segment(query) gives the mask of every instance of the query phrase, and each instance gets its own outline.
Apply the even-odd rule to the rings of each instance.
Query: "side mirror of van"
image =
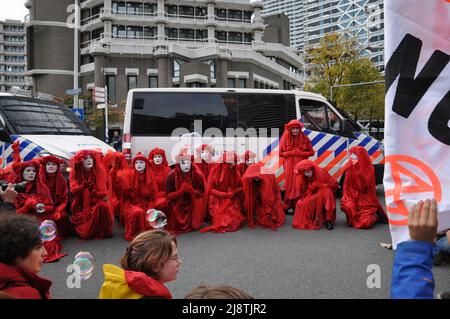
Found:
[[[3,142],[11,144],[14,143],[1,120],[0,123],[0,141]]]

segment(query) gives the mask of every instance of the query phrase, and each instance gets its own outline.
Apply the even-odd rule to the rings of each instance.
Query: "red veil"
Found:
[[[239,230],[243,225],[245,218],[243,213],[242,200],[242,185],[241,176],[236,165],[237,161],[237,155],[233,152],[224,152],[222,159],[222,163],[216,163],[210,173],[206,194],[208,206],[212,219],[212,225],[202,229],[201,232],[205,232],[210,231],[223,233],[224,232],[230,232]]]
[[[304,126],[299,120],[292,120],[285,125],[285,130],[281,138],[279,148],[280,152],[279,156],[285,160],[283,161],[285,180],[284,189],[286,190],[284,198],[288,208],[292,208],[295,204],[295,200],[297,199],[294,189],[294,170],[297,163],[314,155],[314,151],[311,143],[308,137],[304,134],[302,130]],[[295,136],[290,131],[294,128],[300,128],[299,135]]]
[[[159,148],[155,148],[149,153],[148,160],[148,161],[155,177],[159,192],[165,192],[165,184],[168,173],[169,174],[171,170],[168,163],[166,156],[166,154],[164,150]],[[161,155],[163,159],[163,161],[161,165],[155,165],[153,159],[155,155]]]
[[[294,185],[295,194],[299,199],[297,203],[293,220],[293,227],[299,229],[320,229],[325,219],[335,224],[336,216],[335,212],[336,208],[334,193],[339,186],[338,182],[329,175],[326,171],[310,160],[303,160],[295,166],[296,179]],[[303,173],[308,170],[312,170],[313,174],[311,178],[305,177]]]
[[[256,154],[251,151],[246,151],[243,155],[241,159],[242,163],[238,164],[238,169],[242,177],[244,175],[246,171],[249,167],[246,162],[247,161],[250,159],[256,159]],[[255,163],[256,165],[256,162]]]
[[[364,147],[357,146],[350,149],[350,154],[356,154],[359,160],[356,164],[352,164],[352,159],[347,164],[345,170],[345,178],[343,188],[343,195],[341,201],[341,208],[347,216],[347,221],[350,226],[357,228],[367,229],[372,227],[378,219],[386,220],[387,217],[376,195],[375,174],[374,168],[367,151]],[[376,213],[380,213],[379,217]]]
[[[213,162],[212,156],[214,152],[214,151],[213,147],[207,144],[202,144],[201,146],[196,149],[196,151],[195,164],[204,177],[205,181],[205,184],[207,184],[208,178],[211,171],[212,166]],[[207,161],[203,160],[201,156],[201,152],[204,150],[208,150],[211,155],[211,158]]]
[[[17,213],[29,215],[37,218],[41,223],[45,220],[51,220],[56,221],[60,219],[61,214],[55,211],[55,204],[48,188],[39,175],[40,165],[39,160],[35,159],[25,162],[16,162],[14,165],[14,174],[10,175],[12,183],[19,183],[23,182],[23,172],[26,168],[31,166],[35,168],[36,172],[36,176],[34,182],[27,182],[26,184],[24,193],[18,193],[15,203]],[[67,255],[59,253],[62,248],[59,237],[57,237],[53,240],[44,243],[47,253],[44,259],[44,262],[53,262]],[[36,205],[40,203],[45,204],[45,212],[41,214],[36,211]]]
[[[132,168],[123,171],[119,174],[119,178],[122,191],[123,218],[125,226],[125,239],[130,241],[139,233],[150,228],[146,221],[146,211],[155,207],[155,201],[158,190],[153,173],[150,167],[148,159],[140,153],[138,153],[132,162]],[[146,168],[144,173],[138,173],[135,168],[136,161],[140,160],[146,162]]]
[[[128,164],[122,152],[117,152],[109,151],[102,159],[104,166],[108,174],[108,196],[109,202],[113,208],[114,216],[118,219],[120,219],[122,210],[120,201],[121,197],[121,192],[120,183],[118,179],[118,173],[129,168]]]
[[[74,226],[77,233],[82,239],[112,237],[112,206],[106,202],[108,193],[107,182],[108,177],[99,153],[92,150],[81,150],[72,158],[71,163],[72,170],[69,178],[72,197],[72,201],[71,205],[72,213],[71,221]],[[84,170],[83,165],[83,161],[87,155],[92,155],[94,161],[94,165],[90,172]]]
[[[249,166],[242,179],[244,195],[245,199],[244,204],[247,215],[247,220],[250,227],[254,227],[257,225],[275,230],[283,225],[285,221],[285,216],[282,204],[280,190],[274,174],[260,163]]]
[[[203,197],[205,188],[204,183],[204,179],[194,163],[194,158],[189,154],[182,152],[176,157],[177,163],[175,167],[169,174],[166,181],[167,214],[168,220],[167,229],[174,234],[178,234],[188,232],[199,229],[203,223],[204,217]],[[188,159],[191,161],[191,170],[187,173],[182,173],[179,162]]]
[[[49,190],[54,206],[54,214],[55,220],[58,230],[58,234],[65,238],[72,233],[72,227],[70,224],[67,212],[67,207],[69,198],[67,181],[63,176],[61,170],[61,165],[65,163],[63,160],[55,156],[47,156],[40,158],[41,167],[39,173],[39,177],[44,185],[45,184]],[[46,164],[50,162],[57,164],[57,173],[49,175],[46,171]]]

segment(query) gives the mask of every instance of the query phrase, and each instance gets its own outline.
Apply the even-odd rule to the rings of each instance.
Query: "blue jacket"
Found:
[[[422,241],[406,241],[398,244],[395,254],[392,273],[391,292],[391,298],[396,299],[434,299],[434,277],[432,272],[433,258],[433,244]]]

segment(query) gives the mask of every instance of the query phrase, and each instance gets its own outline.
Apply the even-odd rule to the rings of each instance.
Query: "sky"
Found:
[[[28,14],[28,9],[26,9],[24,5],[25,1],[26,0],[0,0],[0,20],[11,19],[18,20],[22,20],[23,22],[24,16]]]

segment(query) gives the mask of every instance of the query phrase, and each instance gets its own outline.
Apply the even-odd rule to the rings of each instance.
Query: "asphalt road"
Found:
[[[381,247],[380,242],[390,243],[389,225],[377,224],[372,230],[357,230],[347,226],[344,215],[338,207],[337,223],[334,230],[306,231],[294,230],[291,226],[293,216],[288,216],[285,225],[277,231],[258,228],[252,229],[246,227],[234,233],[216,234],[195,232],[178,236],[178,248],[182,263],[176,282],[167,285],[175,298],[182,298],[192,289],[201,284],[227,284],[237,287],[257,298],[327,298],[363,298],[368,299],[389,298],[393,255],[393,251]],[[53,298],[76,299],[96,298],[103,281],[102,264],[109,263],[118,265],[127,243],[123,238],[123,229],[116,225],[113,239],[84,241],[74,238],[63,241],[64,250],[70,254],[58,262],[44,265],[41,275],[51,279],[54,283],[51,291]],[[66,271],[76,254],[81,251],[89,251],[95,258],[95,267],[93,277],[81,283],[81,288],[68,288],[66,284],[69,275]],[[450,266],[434,267],[437,292],[450,289]],[[381,288],[368,288],[367,281],[370,274],[366,269],[373,264],[379,265],[381,272]],[[382,190],[378,189],[379,197],[383,203]]]

